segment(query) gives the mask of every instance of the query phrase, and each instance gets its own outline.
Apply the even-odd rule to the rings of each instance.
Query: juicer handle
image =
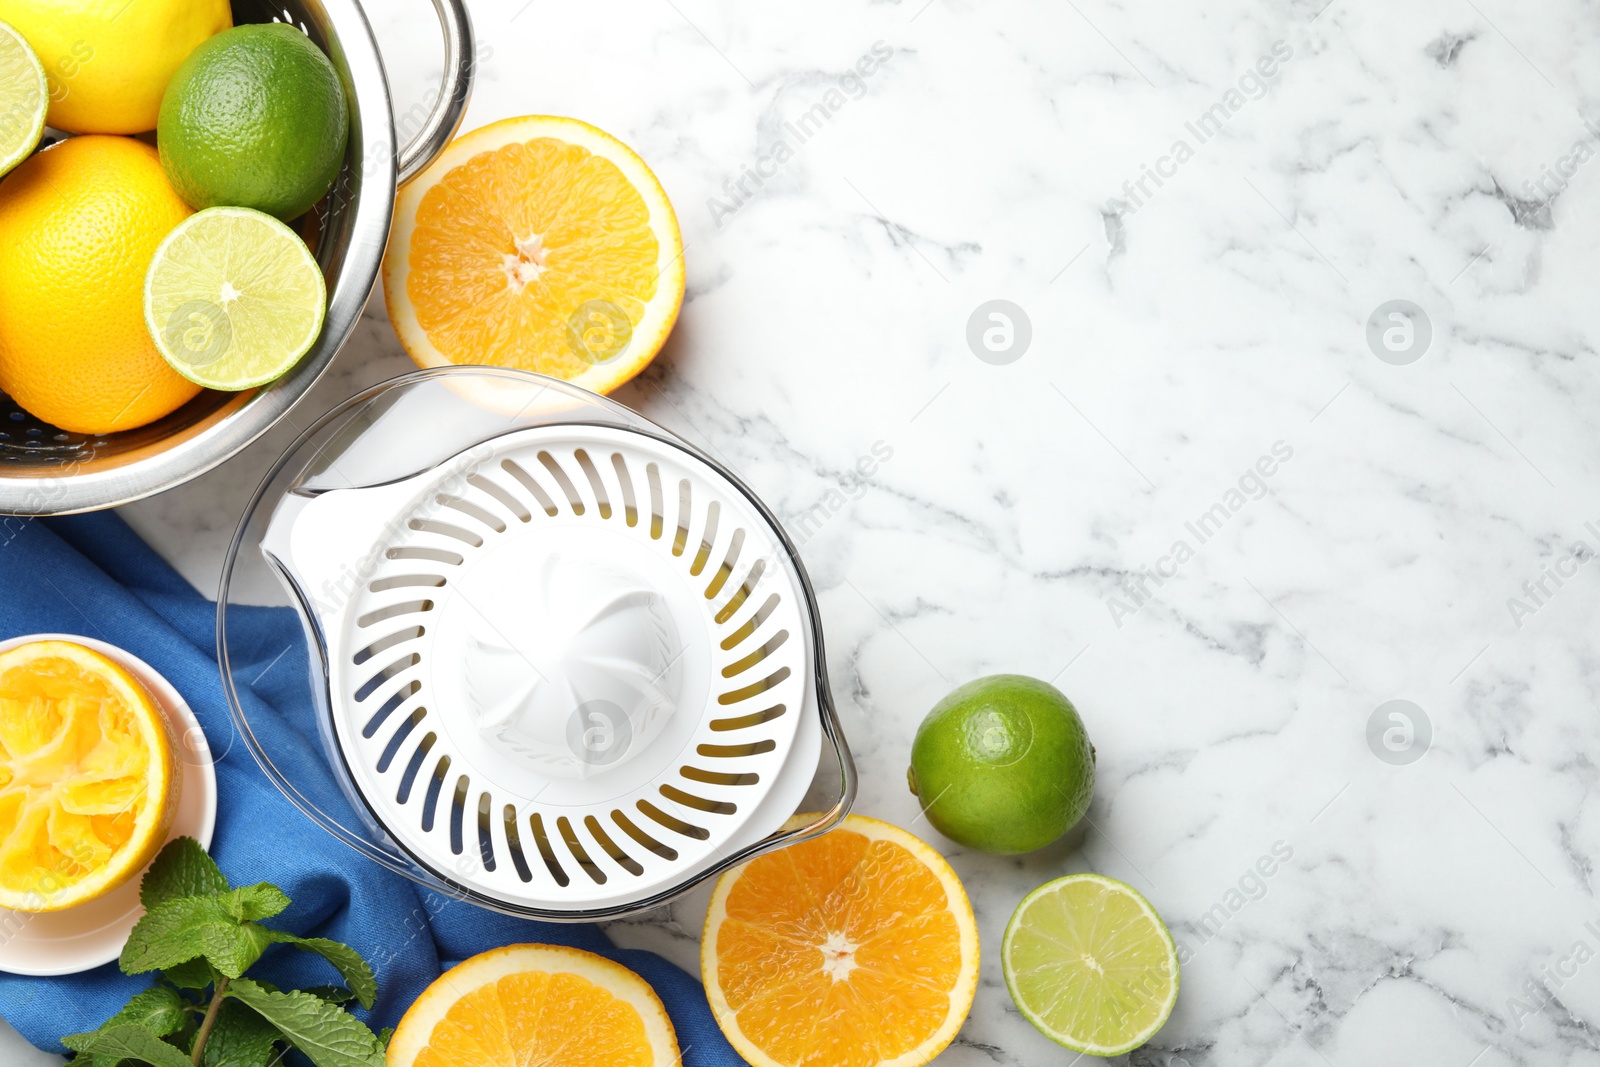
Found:
[[[445,39],[444,77],[441,90],[421,128],[397,153],[397,185],[404,186],[430,165],[442,152],[459,128],[472,92],[476,63],[473,29],[465,0],[433,0]]]
[[[822,659],[819,635],[817,696],[823,732],[833,747],[840,774],[839,795],[834,804],[807,824],[775,834],[764,843],[763,851],[772,847],[792,845],[817,837],[837,827],[849,813],[854,804],[858,790],[858,777],[853,758],[845,741]]]
[[[829,683],[820,619],[811,585],[797,554],[775,518],[771,518],[774,527],[788,549],[805,594],[804,601],[811,620],[814,646],[815,695],[822,729],[833,749],[840,775],[838,796],[830,807],[801,825],[781,829],[732,853],[696,876],[688,885],[716,876],[736,866],[778,849],[816,838],[840,825],[852,809],[858,792],[858,773],[843,732]],[[643,908],[656,906],[687,890],[685,886],[640,903]],[[765,506],[751,496],[754,505],[765,513]],[[706,463],[716,466],[707,456]]]

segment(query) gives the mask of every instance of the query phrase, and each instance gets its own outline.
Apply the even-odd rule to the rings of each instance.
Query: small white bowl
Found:
[[[138,896],[143,870],[102,898],[58,912],[29,914],[0,908],[0,971],[31,976],[54,976],[80,972],[116,960],[128,935],[144,911]],[[213,834],[217,803],[217,786],[211,751],[200,724],[179,692],[152,667],[125,651],[102,641],[79,635],[53,633],[29,635],[0,641],[0,653],[34,641],[59,640],[79,644],[102,654],[123,666],[147,688],[167,717],[178,745],[181,779],[179,804],[168,839],[189,835],[208,848]]]

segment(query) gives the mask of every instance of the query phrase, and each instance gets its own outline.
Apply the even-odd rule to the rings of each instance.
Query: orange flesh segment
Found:
[[[134,710],[106,681],[66,658],[44,658],[0,674],[0,887],[19,893],[55,894],[103,868],[128,842],[147,799],[146,775],[152,758]]]
[[[960,932],[945,888],[929,868],[901,845],[838,829],[819,839],[752,860],[727,896],[727,914],[716,934],[719,984],[743,1034],[779,1063],[808,1067],[870,1067],[914,1050],[946,1023],[962,969]]]
[[[420,326],[436,349],[452,362],[518,367],[568,379],[591,367],[568,338],[574,316],[588,300],[606,300],[637,326],[657,288],[659,246],[645,200],[614,163],[578,146],[546,136],[481,153],[447,173],[422,199],[410,247],[410,274],[405,287]],[[606,351],[606,338],[586,338],[590,351]],[[602,328],[599,323],[579,321],[578,331]]]
[[[414,1067],[538,1067],[549,1064],[564,1067],[649,1067],[655,1060],[642,1017],[636,1008],[585,978],[574,974],[528,971],[508,975],[462,995],[434,1027],[427,1046],[416,1056]]]

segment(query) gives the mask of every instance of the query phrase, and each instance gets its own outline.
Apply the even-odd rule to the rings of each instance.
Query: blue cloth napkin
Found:
[[[211,852],[230,881],[240,885],[266,880],[283,887],[294,903],[271,924],[303,935],[333,938],[357,948],[376,970],[381,994],[368,1020],[375,1028],[393,1024],[442,969],[479,952],[512,943],[535,942],[575,946],[612,958],[641,975],[655,988],[673,1020],[686,1067],[719,1067],[742,1064],[715,1024],[699,981],[652,953],[617,949],[596,926],[542,923],[511,918],[434,894],[362,857],[312,823],[270,784],[236,735],[221,689],[215,655],[214,604],[193,589],[114,514],[42,520],[0,519],[0,639],[41,631],[80,634],[113,643],[151,664],[182,693],[200,720],[218,761],[219,811]],[[259,650],[260,668],[246,667],[241,676],[253,678],[252,728],[303,735],[305,759],[290,774],[298,786],[330,810],[348,810],[323,760],[308,700],[305,661],[282,650],[303,647],[299,620],[286,609],[255,609],[241,616],[249,647]],[[0,975],[0,1014],[40,1049],[61,1052],[59,1036],[96,1027],[151,981],[148,976],[126,977],[114,965],[57,979]],[[316,957],[282,946],[270,949],[259,966],[261,976],[284,987],[334,983],[338,976]]]

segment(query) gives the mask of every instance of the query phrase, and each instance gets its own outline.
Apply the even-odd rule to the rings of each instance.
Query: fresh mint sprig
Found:
[[[161,1067],[269,1067],[287,1046],[299,1050],[317,1067],[384,1067],[386,1042],[343,1007],[352,1000],[370,1010],[378,993],[371,968],[353,948],[325,938],[307,938],[260,924],[287,909],[291,899],[270,883],[232,888],[203,847],[194,838],[180,837],[167,844],[144,876],[140,893],[146,912],[129,935],[118,963],[126,975],[161,972],[161,977],[96,1030],[64,1036],[61,1042],[78,1054],[73,1063],[85,1067],[114,1067],[132,1062]],[[322,956],[337,971],[344,985],[284,991],[244,975],[272,944],[286,944]]]

